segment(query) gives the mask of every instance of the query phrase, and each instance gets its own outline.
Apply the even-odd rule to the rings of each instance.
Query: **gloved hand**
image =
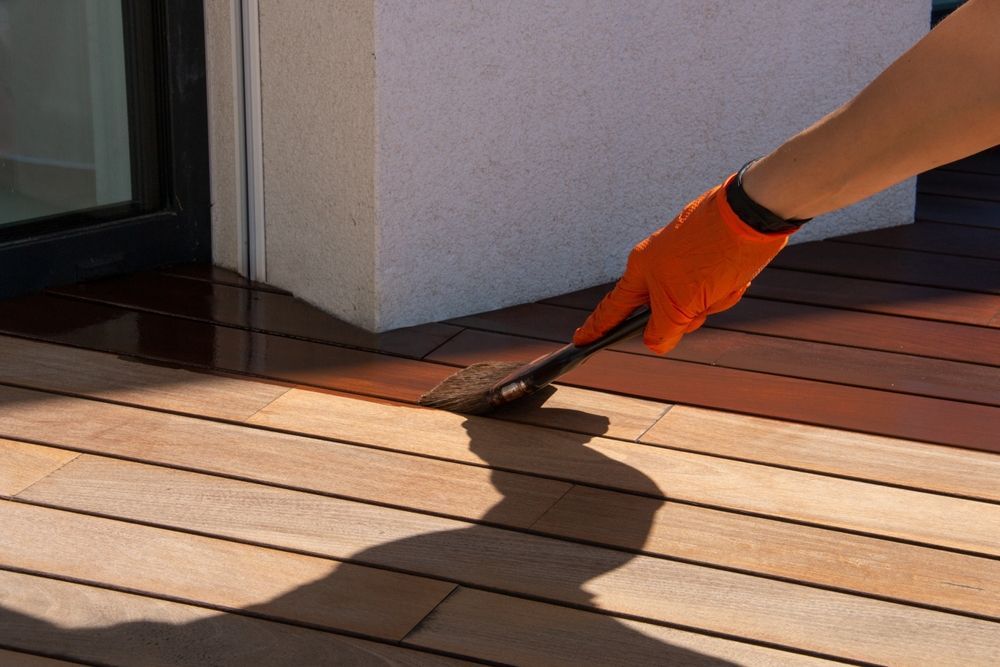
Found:
[[[786,244],[793,230],[776,233],[763,233],[749,226],[734,212],[726,198],[726,187],[736,175],[708,191],[693,201],[668,225],[637,244],[630,254],[624,275],[573,336],[574,345],[584,345],[600,338],[639,307],[649,304],[652,317],[644,330],[644,344],[655,352],[663,354],[675,347],[683,335],[700,327],[708,315],[730,308],[740,299],[752,280]]]

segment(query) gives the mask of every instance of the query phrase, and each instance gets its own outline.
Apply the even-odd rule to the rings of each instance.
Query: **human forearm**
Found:
[[[749,197],[782,217],[805,219],[850,205],[918,173],[1000,143],[1000,39],[1000,0],[972,0],[954,13],[885,70],[851,101],[788,141],[748,170],[743,183]]]

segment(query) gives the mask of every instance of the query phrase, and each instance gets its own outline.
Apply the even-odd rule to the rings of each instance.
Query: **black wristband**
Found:
[[[727,201],[732,209],[746,224],[754,229],[763,233],[783,233],[795,230],[811,219],[784,219],[762,206],[753,201],[746,193],[743,187],[743,176],[745,172],[756,160],[751,160],[740,169],[730,183],[726,190]]]

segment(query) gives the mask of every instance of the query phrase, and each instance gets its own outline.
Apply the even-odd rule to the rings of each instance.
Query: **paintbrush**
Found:
[[[578,347],[570,343],[551,353],[529,362],[483,362],[474,364],[448,377],[433,389],[420,397],[418,404],[466,414],[482,414],[536,392],[577,366],[598,351],[637,333],[644,328],[650,317],[650,310],[644,307],[631,315],[595,342]]]

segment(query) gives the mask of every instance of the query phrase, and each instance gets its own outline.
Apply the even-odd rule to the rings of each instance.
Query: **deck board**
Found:
[[[926,490],[1000,502],[1000,456],[993,454],[794,423],[687,406],[676,406],[642,436],[642,442],[754,461]]]
[[[420,358],[458,332],[459,328],[450,325],[434,323],[395,330],[386,334],[373,334],[334,317],[292,296],[210,282],[194,282],[164,274],[147,273],[133,275],[129,280],[111,279],[78,284],[51,289],[50,293],[86,299],[102,303],[156,313],[185,317],[207,322],[331,343],[416,358]]]
[[[36,661],[35,654],[98,663],[456,664],[438,654],[515,664],[821,664],[823,657],[866,664],[1000,664],[1000,265],[1000,199],[995,193],[1000,153],[993,149],[918,178],[917,224],[790,247],[756,279],[747,297],[685,340],[664,360],[632,340],[597,355],[550,390],[483,418],[415,408],[416,397],[461,366],[486,359],[528,360],[560,346],[609,288],[603,285],[521,306],[374,336],[317,311],[280,288],[253,283],[224,268],[194,264],[67,287],[0,303],[0,405],[0,572],[0,661]]]
[[[0,539],[0,560],[6,567],[143,594],[163,597],[315,627],[353,633],[398,642],[454,588],[445,582],[141,525],[6,501],[0,503],[0,522],[5,527]]]
[[[423,652],[282,623],[278,623],[135,594],[0,570],[0,645],[13,649],[40,650],[74,660],[104,664],[163,664],[201,667],[206,664],[239,667],[250,664],[339,664],[454,665],[460,662]]]
[[[42,500],[49,494],[63,503],[82,503],[92,512],[151,519],[164,526],[178,520],[193,528],[270,545],[278,541],[314,553],[451,581],[468,586],[556,603],[595,608],[643,620],[672,624],[877,663],[961,659],[963,664],[988,664],[1000,654],[994,622],[737,573],[456,521],[256,485],[131,463],[80,458],[29,490],[27,499]],[[201,496],[210,490],[214,503],[192,519],[183,500]],[[122,489],[129,489],[136,502],[120,503]],[[251,509],[266,501],[269,513]],[[301,507],[310,506],[309,516],[302,516]]]
[[[0,497],[13,496],[75,458],[78,453],[0,438]]]
[[[0,433],[9,437],[34,438],[66,448],[251,479],[450,515],[479,517],[492,508],[493,521],[527,526],[569,488],[567,483],[392,452],[209,421],[4,387],[0,387],[0,401],[8,405],[0,416]],[[409,418],[402,407],[382,406],[388,410],[379,416],[397,422]],[[504,496],[497,486],[511,491],[511,499],[500,507],[495,507]],[[381,439],[362,437],[358,442],[382,445]],[[453,428],[465,436],[459,420],[452,422]],[[362,414],[346,415],[348,420],[363,419]],[[441,489],[441,479],[448,479],[448,490]],[[480,462],[473,456],[465,456],[467,461]]]
[[[408,638],[407,643],[447,651],[471,649],[479,656],[505,664],[576,667],[583,664],[618,665],[695,665],[702,667],[732,665],[814,666],[840,664],[818,658],[625,619],[615,619],[599,614],[461,587],[458,592],[450,598]]]

